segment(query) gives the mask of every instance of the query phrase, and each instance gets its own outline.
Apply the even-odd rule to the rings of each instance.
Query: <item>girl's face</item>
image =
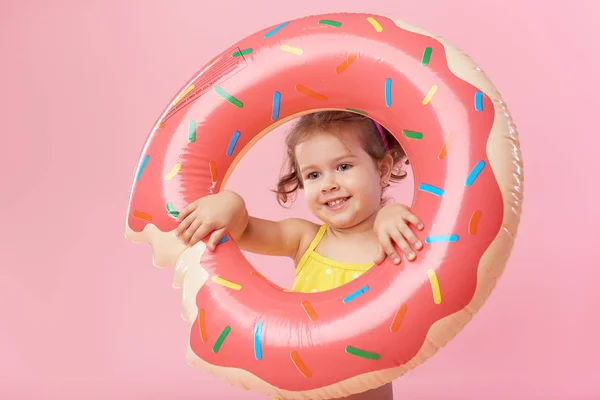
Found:
[[[348,128],[316,132],[303,142],[299,143],[294,150],[304,188],[304,194],[309,208],[313,214],[326,224],[340,229],[353,227],[370,217],[380,209],[380,203],[382,187],[382,181],[387,178],[386,171],[382,171],[382,163],[377,163],[362,148],[357,137],[349,126]]]

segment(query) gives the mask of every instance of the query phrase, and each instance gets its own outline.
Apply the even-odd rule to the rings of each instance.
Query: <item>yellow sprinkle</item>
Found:
[[[192,84],[174,101],[173,105],[175,105],[192,90],[193,90],[195,86],[196,85]]]
[[[294,47],[284,44],[282,44],[280,48],[281,48],[282,51],[288,52],[299,56],[303,54],[303,50],[299,48]]]
[[[441,304],[442,300],[441,298],[441,294],[437,277],[435,272],[433,269],[429,269],[428,272],[429,277],[432,290],[435,304]]]
[[[383,27],[380,24],[376,19],[372,17],[368,17],[367,20],[370,22],[377,32],[381,32],[383,31]]]
[[[212,279],[213,282],[229,288],[235,290],[239,290],[243,287],[241,285],[225,280],[217,276],[213,276]]]
[[[437,85],[433,85],[422,102],[423,105],[427,105],[430,101],[433,96],[436,92],[438,88],[438,86]]]
[[[173,168],[165,177],[165,180],[170,180],[179,172],[181,168],[181,164],[177,163]]]

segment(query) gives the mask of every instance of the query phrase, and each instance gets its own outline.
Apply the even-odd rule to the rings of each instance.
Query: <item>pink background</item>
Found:
[[[2,178],[0,255],[0,399],[265,399],[258,395],[233,388],[186,365],[184,357],[188,328],[179,315],[181,291],[171,289],[172,272],[152,267],[149,247],[128,243],[123,235],[129,191],[137,159],[149,129],[168,101],[202,65],[226,47],[258,29],[308,14],[347,11],[382,13],[420,25],[443,36],[472,56],[503,93],[520,131],[525,163],[525,208],[517,242],[504,277],[484,308],[457,338],[425,364],[395,382],[396,399],[582,399],[600,398],[600,347],[598,318],[600,267],[598,181],[598,136],[599,88],[598,26],[600,3],[595,0],[572,0],[565,3],[536,0],[483,1],[479,0],[400,1],[308,0],[293,2],[269,0],[133,1],[24,1],[2,2],[0,9],[0,116],[1,129],[0,168]],[[281,210],[268,192],[279,169],[279,161],[265,162],[266,151],[281,148],[282,134],[272,133],[248,154],[228,185],[248,197],[249,206],[260,216],[274,218],[306,214],[301,203],[294,212]],[[252,256],[251,261],[280,285],[291,285],[292,271],[289,261]],[[398,199],[410,201],[411,191],[409,183],[398,190]],[[272,208],[258,208],[260,201],[271,201]]]

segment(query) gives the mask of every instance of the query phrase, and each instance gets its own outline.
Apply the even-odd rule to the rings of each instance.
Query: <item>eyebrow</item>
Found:
[[[333,163],[336,163],[344,159],[354,159],[358,158],[357,156],[349,153],[338,157],[332,160]],[[317,168],[313,165],[309,165],[301,168],[300,171],[302,173],[307,170]]]

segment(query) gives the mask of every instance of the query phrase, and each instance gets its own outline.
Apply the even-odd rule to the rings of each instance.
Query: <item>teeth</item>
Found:
[[[331,207],[338,205],[342,203],[347,200],[344,197],[343,199],[339,199],[335,201],[331,202],[328,202],[327,205]]]

